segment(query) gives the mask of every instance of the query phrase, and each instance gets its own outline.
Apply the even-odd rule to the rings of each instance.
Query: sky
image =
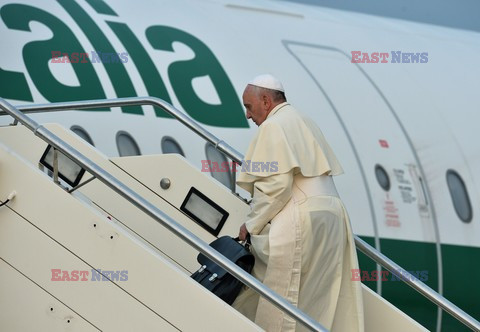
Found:
[[[399,0],[395,1],[391,0],[286,0],[293,2],[311,4],[331,8],[340,9],[382,16],[397,18],[455,28],[480,32],[480,0]]]

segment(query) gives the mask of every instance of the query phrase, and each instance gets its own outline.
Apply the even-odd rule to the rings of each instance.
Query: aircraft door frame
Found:
[[[312,67],[316,67],[321,61],[314,61],[316,56],[323,53],[322,62],[328,63],[330,57],[350,62],[348,69],[350,74],[356,71],[355,79],[362,80],[371,92],[376,94],[374,102],[388,112],[383,112],[382,116],[388,116],[395,134],[391,135],[394,144],[400,142],[403,146],[403,155],[407,155],[406,162],[396,164],[388,170],[395,183],[396,188],[400,193],[401,201],[406,204],[416,201],[418,217],[421,221],[422,226],[412,225],[412,227],[423,227],[422,233],[426,236],[431,233],[424,227],[430,223],[434,236],[429,240],[435,243],[437,257],[438,279],[438,290],[441,295],[443,286],[442,275],[442,260],[437,220],[428,187],[425,183],[426,178],[420,161],[409,136],[392,106],[372,79],[357,63],[351,63],[351,59],[348,54],[338,48],[327,46],[287,40],[283,40],[282,42],[287,51],[296,59],[328,100],[338,119],[342,123],[358,162],[366,189],[370,195],[369,199],[372,210],[377,248],[379,249],[379,237],[385,236],[394,238],[398,236],[401,238],[401,234],[387,231],[384,226],[378,224],[383,216],[379,212],[377,192],[379,187],[374,178],[372,165],[365,165],[364,158],[386,158],[394,155],[386,153],[389,146],[388,140],[382,141],[382,137],[378,137],[380,145],[384,144],[386,148],[371,156],[356,138],[360,136],[346,116],[348,111],[342,115],[342,110],[337,107],[334,99],[324,85],[329,75],[320,75]],[[384,203],[394,203],[387,191]],[[377,282],[377,292],[381,293],[381,283]],[[336,71],[334,75],[342,75]],[[375,125],[369,128],[375,130]],[[330,70],[330,77],[334,76]],[[422,242],[426,239],[417,239]],[[302,47],[305,52],[302,54]],[[384,209],[389,207],[384,205]]]

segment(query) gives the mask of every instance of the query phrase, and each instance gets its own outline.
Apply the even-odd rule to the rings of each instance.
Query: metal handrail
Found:
[[[222,140],[212,134],[197,123],[184,113],[180,111],[170,104],[161,99],[154,97],[127,97],[125,98],[99,100],[93,100],[69,102],[61,102],[46,104],[18,105],[15,108],[25,114],[30,113],[50,112],[76,110],[92,109],[104,107],[112,107],[146,105],[158,107],[162,109],[175,118],[194,132],[207,141],[214,145],[214,147],[225,154],[231,159],[241,165],[243,158],[242,154]],[[0,115],[12,115],[6,111],[0,111]]]
[[[393,273],[411,287],[450,314],[455,318],[474,331],[480,331],[480,322],[475,319],[447,299],[431,288],[387,257],[356,235],[355,236],[355,241],[356,247],[372,259]]]
[[[233,161],[241,165],[243,159],[242,154],[222,140],[221,140],[202,127],[188,116],[163,100],[155,97],[128,97],[124,98],[99,100],[92,100],[73,102],[61,102],[46,104],[20,105],[14,106],[23,113],[33,113],[63,111],[87,109],[92,109],[106,107],[148,105],[158,107],[165,111],[201,137],[212,144],[218,150],[223,153]],[[231,189],[232,193],[236,193],[235,172],[232,172],[231,178],[232,180],[232,185]],[[4,111],[0,111],[0,116],[9,114]]]
[[[140,105],[151,105],[159,107],[166,111],[199,135],[214,145],[234,161],[241,165],[243,160],[243,155],[226,143],[207,131],[183,113],[161,99],[153,97],[132,97],[130,98],[120,98],[112,100],[98,100],[56,103],[40,105],[25,105],[17,106],[17,109],[27,113],[67,110],[89,109],[101,107],[110,107]],[[356,247],[376,262],[389,270],[414,289],[471,329],[480,332],[480,323],[461,309],[418,279],[414,276],[357,236],[354,235]],[[205,243],[184,228],[184,231],[189,233],[201,242],[202,247],[196,245],[175,230],[173,226],[167,225],[167,223],[146,211],[136,203],[117,191],[120,194],[160,222],[174,233],[223,267],[235,276],[264,296],[272,303],[272,299],[266,296],[254,287],[247,283],[243,276],[251,277],[242,270],[232,273],[232,267],[227,267],[215,259],[211,252],[203,251]],[[22,123],[37,133],[33,128],[39,126],[34,121],[21,113],[17,114],[5,108],[4,103],[14,110],[15,108],[0,98],[0,106],[5,112],[0,111],[0,115],[9,114]],[[177,223],[157,209],[161,215],[167,217],[170,223]],[[222,254],[221,259],[226,259]],[[101,181],[109,186],[107,182]],[[206,249],[211,248],[207,245]],[[127,188],[130,192],[135,193]],[[178,227],[183,227],[177,224]]]
[[[53,133],[49,130],[21,112],[12,105],[0,97],[0,109],[2,109],[30,130],[37,136],[72,159],[106,185],[145,213],[159,222],[170,231],[186,242],[191,246],[212,260],[245,284],[254,290],[274,305],[313,331],[324,331],[329,332],[322,325],[307,315],[231,261],[211,247],[201,239],[128,187]],[[138,102],[123,104],[119,101],[107,101],[103,106],[124,106],[131,105]],[[156,98],[145,98],[144,100],[156,105],[162,105],[162,108],[169,104],[162,102],[160,104]],[[72,109],[74,103],[69,103]],[[209,133],[208,137],[215,137]],[[184,122],[191,124],[190,120]]]

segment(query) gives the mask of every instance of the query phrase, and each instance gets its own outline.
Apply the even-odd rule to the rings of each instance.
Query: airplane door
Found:
[[[344,124],[360,157],[370,191],[373,196],[380,238],[411,239],[417,241],[436,242],[435,227],[416,156],[396,116],[390,106],[372,80],[342,52],[335,49],[289,42],[287,46],[330,101],[337,115]]]
[[[371,194],[380,243],[380,250],[409,271],[428,271],[427,284],[441,292],[442,281],[438,279],[441,271],[440,248],[436,223],[428,197],[419,162],[412,145],[395,112],[375,83],[358,64],[351,63],[350,57],[344,52],[335,48],[289,41],[283,41],[286,48],[305,70],[325,96],[350,137],[351,143],[358,154],[360,165],[363,169],[367,191]],[[382,288],[384,295],[388,297],[404,296],[398,292],[409,292],[408,287],[399,287],[394,283],[377,284],[379,293]],[[429,317],[434,321],[437,319],[437,308],[426,304]],[[423,300],[413,296],[417,302]],[[356,223],[352,216],[352,224]]]

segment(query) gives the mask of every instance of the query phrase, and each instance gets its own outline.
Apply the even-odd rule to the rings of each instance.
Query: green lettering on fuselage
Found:
[[[68,86],[61,83],[53,76],[48,64],[52,57],[52,51],[58,51],[62,53],[84,52],[83,48],[67,25],[51,14],[35,7],[19,4],[4,5],[0,11],[1,16],[6,26],[11,30],[30,31],[29,23],[34,22],[39,22],[51,30],[53,37],[47,40],[33,41],[26,44],[23,49],[23,58],[29,74],[38,91],[48,100],[52,102],[92,99],[105,99],[105,93],[91,63],[71,63],[80,84],[76,86]],[[14,88],[5,89],[2,82],[0,97],[11,98],[19,100],[32,101],[31,93],[22,73],[6,72],[0,72],[0,79],[5,85],[20,84]],[[11,94],[12,89],[19,90],[18,94]],[[5,81],[12,77],[12,81]]]
[[[155,49],[160,50],[174,52],[172,45],[175,42],[180,42],[186,45],[194,52],[195,56],[193,59],[177,61],[171,64],[168,69],[170,81],[181,104],[188,113],[197,120],[203,123],[214,126],[237,127],[248,127],[247,121],[244,115],[242,107],[231,83],[222,67],[210,49],[201,41],[195,37],[181,30],[165,26],[154,26],[148,28],[146,32],[147,39]],[[216,105],[209,104],[200,99],[193,88],[192,82],[194,78],[208,76],[215,87],[220,99],[220,104]]]
[[[126,24],[114,22],[107,22],[110,27],[114,32],[125,47],[140,74],[148,92],[149,96],[158,97],[170,103],[172,103],[165,84],[153,62],[144,48],[137,38]],[[163,110],[155,107],[156,116],[161,117],[172,117]]]
[[[176,61],[168,66],[168,77],[175,94],[182,107],[192,118],[207,125],[227,127],[248,128],[248,123],[245,117],[241,103],[229,78],[212,51],[200,40],[187,32],[167,26],[153,26],[146,29],[147,39],[154,48],[160,51],[174,52],[172,45],[175,41],[182,43],[191,49],[194,54],[193,59]],[[26,44],[23,49],[23,58],[29,75],[38,91],[50,102],[96,99],[106,98],[101,82],[90,60],[70,64],[79,82],[78,86],[69,86],[58,81],[50,71],[49,62],[52,58],[52,52],[70,55],[74,53],[92,53],[84,50],[78,40],[68,26],[52,14],[35,7],[19,4],[8,4],[0,9],[1,16],[7,27],[13,30],[30,31],[29,22],[36,21],[52,30],[53,36],[50,40],[33,41]],[[140,75],[149,95],[171,102],[165,83],[152,59],[138,39],[126,24],[106,21],[108,25],[123,44]],[[92,43],[97,52],[118,53],[90,16],[73,0],[57,0],[84,32]],[[33,102],[32,94],[24,73],[11,71],[5,68],[0,68],[0,97]],[[103,63],[118,97],[136,96],[136,91],[123,63]],[[193,86],[193,79],[206,77],[211,81],[220,102],[215,104],[207,103],[199,97]],[[129,107],[122,110],[130,113],[143,114],[140,107]],[[117,14],[103,2],[103,11],[108,10],[108,16]],[[155,110],[158,117],[168,116],[162,111]]]
[[[83,31],[97,52],[108,53],[112,54],[116,53],[114,48],[102,31],[95,23],[93,19],[86,13],[76,1],[72,0],[57,0],[76,22]],[[137,96],[136,92],[125,68],[122,63],[114,63],[102,61],[102,63],[110,79],[114,89],[118,97],[132,97]],[[141,106],[132,106],[128,107],[122,107],[123,112],[137,114],[143,114]]]

